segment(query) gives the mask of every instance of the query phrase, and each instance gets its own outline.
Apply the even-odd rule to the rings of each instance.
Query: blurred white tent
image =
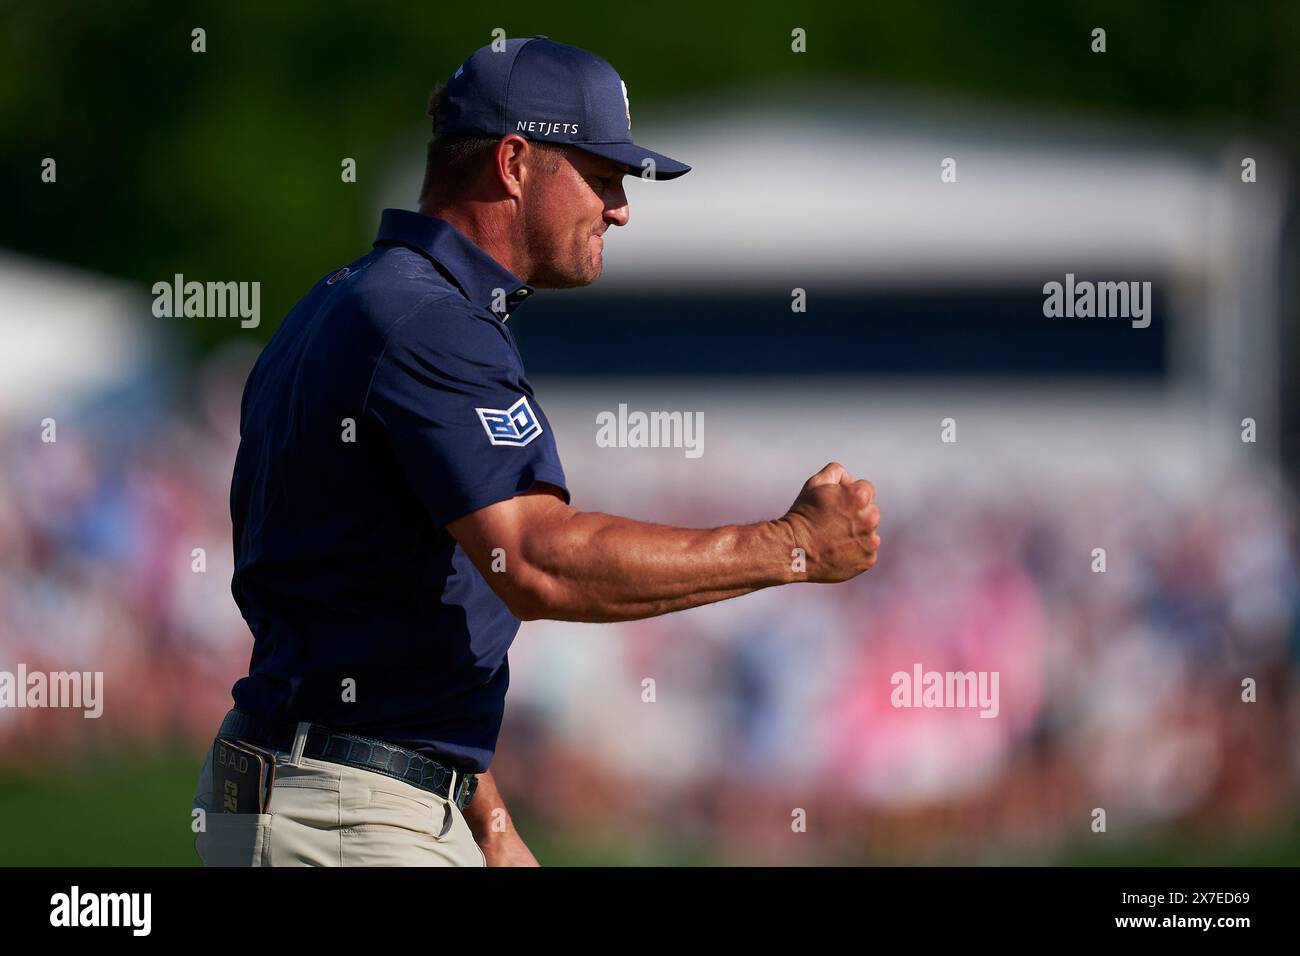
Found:
[[[140,317],[149,315],[148,299],[129,283],[49,262],[5,252],[0,253],[0,418],[50,414],[95,391],[127,382],[144,368],[150,354],[150,342]]]
[[[1204,388],[1211,403],[1230,415],[1256,417],[1265,433],[1278,419],[1282,229],[1290,190],[1283,161],[1267,146],[1064,113],[1034,114],[950,102],[942,104],[786,95],[726,104],[697,104],[681,123],[642,123],[648,143],[695,166],[691,174],[669,183],[632,183],[630,226],[607,239],[602,293],[661,288],[665,282],[687,286],[754,286],[856,287],[977,287],[1018,282],[1037,287],[1070,271],[1161,283],[1170,291],[1171,377],[1180,384]],[[941,182],[941,162],[955,159],[956,182]],[[1242,182],[1242,162],[1254,159],[1257,182]],[[814,113],[799,108],[798,102],[822,104]]]
[[[909,430],[945,408],[986,407],[988,429],[1005,428],[1004,446],[1027,467],[1054,462],[1060,420],[1100,415],[1135,435],[1134,461],[1183,475],[1192,459],[1241,455],[1240,420],[1249,416],[1258,422],[1259,442],[1247,450],[1258,461],[1274,457],[1280,404],[1282,226],[1290,195],[1283,162],[1266,144],[1231,141],[1206,133],[1063,111],[1024,111],[979,101],[831,92],[823,86],[741,91],[711,100],[693,99],[632,114],[637,141],[693,165],[691,174],[664,184],[627,179],[631,222],[606,236],[604,273],[597,284],[574,295],[617,298],[685,291],[763,290],[788,297],[795,286],[807,289],[810,302],[827,290],[1038,288],[1071,272],[1124,281],[1150,281],[1167,293],[1168,377],[1157,388],[1100,382],[1093,388],[1040,391],[1027,403],[1025,390],[913,381],[884,404],[868,405],[877,433],[894,434],[886,420]],[[410,205],[420,182],[422,150],[410,148],[380,197],[388,204]],[[787,405],[786,442],[811,441],[818,424]],[[572,452],[589,455],[589,401],[565,390],[564,405],[572,398],[583,432]],[[1256,162],[1257,182],[1241,181],[1246,156]],[[955,159],[956,182],[941,181],[941,163]],[[1095,439],[1109,455],[1117,450],[1103,430]],[[861,381],[847,383],[843,394],[863,396]],[[719,315],[742,331],[744,315]]]

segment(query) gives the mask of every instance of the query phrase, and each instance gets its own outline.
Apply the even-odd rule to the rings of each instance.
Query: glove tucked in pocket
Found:
[[[262,814],[268,812],[274,781],[275,759],[273,754],[245,742],[219,737],[214,742],[212,754],[213,806],[222,812]]]
[[[274,782],[275,759],[273,754],[244,742],[218,737],[214,742],[208,766],[211,774],[211,790],[203,830],[196,835],[196,849],[205,866],[269,866],[271,815],[268,811]]]

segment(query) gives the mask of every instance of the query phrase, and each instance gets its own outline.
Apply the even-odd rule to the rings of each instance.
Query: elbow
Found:
[[[530,570],[517,576],[504,590],[501,596],[509,611],[516,617],[523,621],[531,621],[545,619],[553,619],[556,615],[558,606],[555,594],[555,589],[545,574]]]
[[[548,615],[544,606],[530,599],[524,599],[516,596],[506,603],[513,616],[522,621],[531,621],[548,619]]]

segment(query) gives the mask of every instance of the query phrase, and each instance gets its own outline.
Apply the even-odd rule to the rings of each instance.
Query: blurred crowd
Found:
[[[1098,821],[1123,844],[1205,831],[1222,844],[1264,838],[1293,819],[1300,776],[1300,684],[1296,684],[1297,586],[1292,510],[1286,492],[1262,479],[1237,475],[1196,501],[1180,501],[1156,488],[1101,488],[1092,500],[1063,499],[1040,487],[1009,488],[995,499],[933,492],[887,512],[887,559],[851,584],[776,589],[657,620],[596,627],[534,622],[511,653],[515,679],[500,760],[528,763],[517,775],[521,788],[547,763],[576,766],[574,783],[532,789],[530,797],[577,834],[604,827],[611,845],[627,834],[628,806],[638,807],[648,829],[718,841],[726,859],[738,862],[995,859],[1051,859],[1059,850],[1106,847]],[[937,672],[998,672],[998,716],[983,719],[977,709],[919,709],[894,707],[892,676],[918,665]],[[808,820],[805,834],[791,830],[799,809]],[[653,679],[653,703],[641,690]]]
[[[228,354],[205,366],[184,407],[157,417],[156,408],[128,408],[101,415],[92,407],[52,414],[53,434],[34,422],[0,428],[0,669],[11,670],[21,661],[32,671],[103,671],[106,707],[92,729],[74,712],[0,709],[0,765],[59,759],[84,747],[149,746],[181,738],[197,742],[212,735],[214,715],[229,707],[230,676],[247,667],[251,638],[229,591],[233,562],[228,498],[230,473],[238,440],[238,408],[248,356]]]
[[[1161,832],[1212,832],[1226,842],[1268,832],[1292,819],[1299,785],[1295,507],[1271,476],[1238,474],[1188,501],[1157,487],[1100,487],[1092,498],[1063,497],[1046,487],[1008,485],[999,496],[922,494],[888,513],[887,560],[851,584],[775,589],[660,619],[617,625],[525,624],[511,654],[512,686],[495,770],[516,813],[566,841],[655,846],[658,853],[703,846],[726,863],[1039,859],[1091,839],[1137,840]],[[246,355],[207,365],[189,404],[129,436],[77,414],[60,421],[56,442],[10,422],[0,436],[0,669],[104,671],[107,707],[91,733],[78,714],[0,709],[0,767],[66,759],[85,747],[156,746],[180,740],[200,755],[248,662],[251,639],[230,595],[231,550],[228,494]],[[998,716],[983,719],[976,709],[899,708],[891,704],[892,674],[927,670],[998,673]],[[678,521],[701,526],[738,492],[731,486],[683,501]],[[618,512],[614,496],[583,505]]]

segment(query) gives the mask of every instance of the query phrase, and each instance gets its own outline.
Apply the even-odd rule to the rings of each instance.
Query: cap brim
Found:
[[[690,171],[690,166],[659,153],[631,143],[571,143],[574,148],[621,163],[628,167],[629,175],[641,176],[649,168],[644,165],[646,159],[653,160],[653,176],[646,176],[647,179],[660,180],[674,179]]]

